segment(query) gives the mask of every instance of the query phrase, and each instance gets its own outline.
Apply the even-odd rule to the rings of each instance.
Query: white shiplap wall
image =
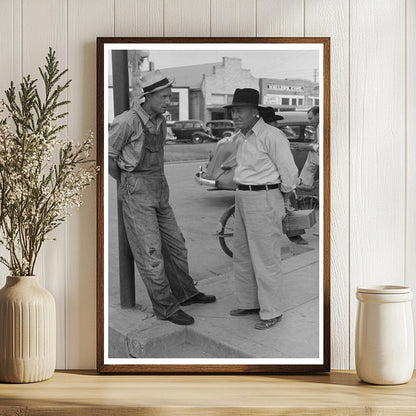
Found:
[[[331,249],[331,328],[332,368],[354,368],[355,289],[357,285],[392,282],[416,287],[416,142],[416,0],[243,0],[0,0],[0,92],[7,88],[10,80],[19,81],[22,74],[35,73],[43,60],[49,46],[54,48],[63,67],[67,66],[72,83],[68,95],[70,101],[67,135],[77,141],[90,130],[95,130],[95,37],[103,36],[331,36],[331,184],[332,188]],[[56,297],[58,318],[58,368],[95,368],[95,184],[86,192],[82,209],[76,212],[54,235],[58,240],[46,244],[40,258],[37,271],[43,283]],[[1,268],[0,284],[8,271]]]

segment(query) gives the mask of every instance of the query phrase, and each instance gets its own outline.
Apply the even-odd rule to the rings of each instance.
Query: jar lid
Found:
[[[358,293],[385,294],[401,294],[410,293],[411,289],[410,288],[406,286],[392,285],[373,285],[375,286],[362,287],[358,287],[357,290]]]

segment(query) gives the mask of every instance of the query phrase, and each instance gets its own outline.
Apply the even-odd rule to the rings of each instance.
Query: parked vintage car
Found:
[[[195,178],[198,183],[219,189],[230,190],[234,190],[236,187],[233,181],[234,172],[236,164],[236,147],[234,143],[227,138],[219,141],[215,150],[211,155],[205,169],[201,167],[199,172],[197,172]],[[307,112],[293,111],[287,111],[278,113],[284,119],[277,121],[278,128],[284,132],[289,140],[291,149],[294,156],[295,162],[300,172],[306,160],[307,156],[309,150],[305,149],[305,145],[312,142],[314,135],[314,128],[308,124]]]
[[[205,125],[203,121],[199,120],[180,120],[169,123],[169,127],[170,127],[177,141],[190,141],[195,144],[203,143],[204,141],[211,140],[216,140],[212,133],[211,129]]]
[[[212,120],[207,122],[206,125],[211,129],[212,133],[212,135],[218,138],[222,138],[231,136],[234,132],[234,124],[233,120],[230,120],[225,119],[221,120]]]

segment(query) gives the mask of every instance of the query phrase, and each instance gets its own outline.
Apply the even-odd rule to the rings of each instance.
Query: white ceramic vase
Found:
[[[362,381],[374,384],[389,385],[406,383],[411,379],[414,367],[414,334],[411,302],[413,295],[410,288],[402,286],[374,286],[367,288],[358,288],[356,295],[359,301],[356,328],[355,351],[355,361],[357,374]]]
[[[37,276],[24,276],[20,277],[8,276],[5,285],[0,291],[0,381],[12,383],[25,383],[36,382],[48,379],[53,375],[56,364],[56,314],[54,297],[47,291],[39,285]]]

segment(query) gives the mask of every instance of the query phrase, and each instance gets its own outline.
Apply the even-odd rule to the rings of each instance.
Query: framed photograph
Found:
[[[97,366],[100,373],[274,373],[330,371],[330,38],[97,38],[97,159],[101,168],[98,179],[97,252]]]

